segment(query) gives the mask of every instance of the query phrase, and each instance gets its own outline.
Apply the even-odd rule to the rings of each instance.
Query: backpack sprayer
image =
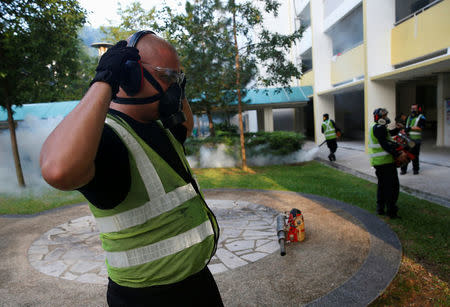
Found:
[[[414,159],[415,159],[415,155],[414,155],[409,151],[415,146],[415,142],[408,137],[404,129],[401,129],[398,134],[393,137],[393,139],[397,145],[396,151],[401,151],[406,153],[408,158],[408,162]],[[403,165],[397,160],[395,161],[396,167],[400,167]]]
[[[280,252],[281,256],[286,255],[285,242],[302,242],[305,238],[305,232],[304,219],[302,214],[300,210],[295,208],[290,211],[289,216],[287,216],[287,212],[283,214],[280,214],[277,218],[277,231],[278,241],[280,245]]]

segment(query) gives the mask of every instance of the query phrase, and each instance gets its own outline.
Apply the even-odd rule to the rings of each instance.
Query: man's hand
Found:
[[[99,81],[108,83],[111,87],[112,91],[112,97],[116,97],[115,96],[119,90],[120,76],[122,67],[127,60],[140,61],[139,51],[134,47],[127,47],[127,41],[122,40],[112,47],[101,57],[98,65],[96,69],[96,74],[91,84]]]
[[[408,157],[406,153],[402,151],[400,155],[397,158],[398,162],[399,161],[401,165],[405,164],[409,162],[408,159]]]

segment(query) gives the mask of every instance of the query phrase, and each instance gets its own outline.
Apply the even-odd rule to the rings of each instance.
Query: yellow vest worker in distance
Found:
[[[103,248],[106,252],[106,262],[109,278],[107,301],[109,306],[223,306],[218,288],[207,266],[217,247],[219,230],[215,217],[207,205],[185,158],[182,144],[191,133],[193,125],[192,113],[184,93],[186,80],[181,70],[178,56],[174,47],[151,31],[139,31],[129,38],[128,42],[120,41],[101,57],[91,86],[76,108],[57,126],[44,143],[40,160],[43,178],[51,185],[62,190],[79,190],[88,200],[99,229]]]
[[[337,138],[340,134],[340,129],[338,128],[333,120],[329,119],[329,114],[325,113],[327,114],[323,114],[323,121],[321,129],[322,133],[325,135],[326,142],[328,147],[330,151],[330,153],[328,157],[330,161],[336,161],[335,153],[337,149]]]
[[[406,120],[406,125],[405,130],[409,136],[415,143],[415,146],[409,151],[416,157],[412,160],[413,170],[413,174],[418,176],[420,167],[419,162],[420,147],[422,142],[422,132],[425,127],[426,123],[426,119],[422,112],[422,108],[417,104],[412,104],[411,107],[411,113]],[[407,173],[408,164],[406,164],[401,167],[401,176]]]
[[[391,120],[387,117],[388,111],[380,107],[374,111],[374,123],[370,124],[369,133],[368,153],[371,165],[375,168],[375,173],[378,179],[377,192],[377,213],[381,215],[387,214],[391,218],[398,218],[397,212],[398,208],[396,204],[399,193],[399,183],[397,171],[394,161],[395,157],[404,164],[407,160],[407,153],[396,151],[397,145],[391,139],[391,132],[393,136],[397,133],[396,129],[389,131],[387,127]]]

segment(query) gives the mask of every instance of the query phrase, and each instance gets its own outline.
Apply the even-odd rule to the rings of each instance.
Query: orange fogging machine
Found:
[[[292,242],[302,242],[305,238],[305,228],[303,215],[299,209],[294,208],[290,212],[288,216],[287,213],[281,214],[277,218],[277,231],[278,241],[280,245],[280,252],[281,256],[286,255],[285,242],[289,243]]]

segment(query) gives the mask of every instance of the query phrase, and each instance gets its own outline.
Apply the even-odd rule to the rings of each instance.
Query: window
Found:
[[[338,55],[362,43],[364,39],[363,34],[363,17],[362,6],[360,5],[352,11],[329,30],[327,34],[329,35],[332,41],[333,49],[333,55]]]
[[[312,70],[312,50],[310,47],[309,49],[302,54],[301,53],[302,67],[302,72],[304,73],[309,71]]]
[[[310,10],[310,5],[308,2],[308,4],[302,11],[298,16],[298,17],[300,21],[300,25],[305,29],[309,27],[311,23]]]

